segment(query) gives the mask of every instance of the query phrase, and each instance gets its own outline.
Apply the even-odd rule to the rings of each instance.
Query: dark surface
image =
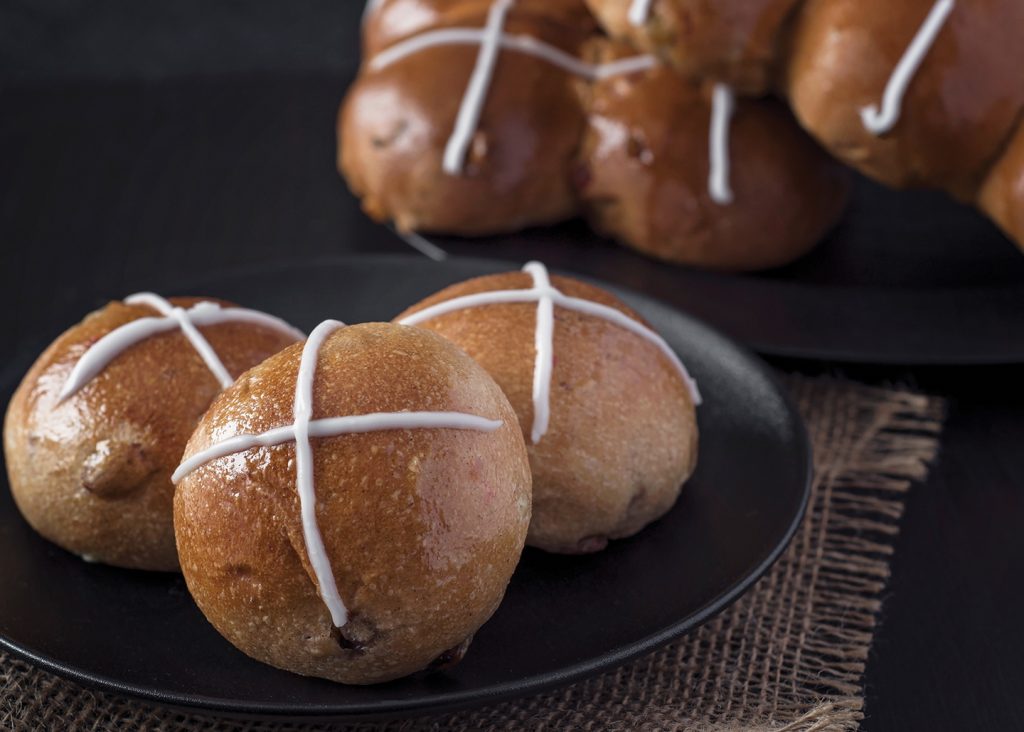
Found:
[[[8,593],[0,612],[0,643],[65,675],[112,690],[122,690],[175,705],[282,715],[388,714],[449,708],[533,692],[585,676],[661,645],[712,616],[745,591],[782,551],[802,517],[810,486],[810,452],[801,422],[764,365],[697,322],[642,297],[626,298],[670,342],[708,394],[698,416],[701,428],[701,464],[671,513],[633,539],[615,542],[604,552],[583,557],[560,557],[528,550],[496,615],[477,635],[465,660],[451,671],[425,679],[410,679],[374,687],[347,687],[282,672],[247,659],[228,644],[203,619],[180,578],[88,565],[37,536],[19,516],[4,481],[0,478],[0,583]],[[455,260],[441,264],[410,256],[361,258],[347,263],[294,266],[230,276],[205,276],[188,283],[124,282],[129,290],[159,284],[164,292],[209,293],[280,315],[307,331],[329,315],[351,322],[389,320],[414,302],[456,281],[504,269],[504,264]],[[14,355],[19,362],[36,354],[32,346]],[[743,445],[744,461],[735,460],[736,445]]]
[[[33,242],[39,257],[66,246],[78,254],[54,265],[78,269],[81,257],[95,256],[111,267],[133,268],[140,258],[160,257],[160,267],[183,272],[203,261],[217,268],[228,258],[260,261],[318,253],[401,250],[405,244],[381,233],[363,214],[334,171],[334,115],[346,83],[346,76],[308,75],[89,84],[78,82],[12,86],[0,92],[0,158],[4,163],[0,202],[4,216],[0,232],[6,241]],[[693,314],[763,353],[885,363],[980,363],[1024,361],[1024,339],[1008,335],[1024,332],[1024,256],[977,214],[930,193],[897,194],[861,180],[850,212],[838,230],[813,254],[789,268],[747,277],[700,272],[663,265],[591,234],[581,222],[483,242],[436,239],[451,253],[522,260],[531,257],[647,292]],[[239,241],[238,251],[224,244]]]
[[[66,325],[59,315],[91,294],[125,295],[129,283],[223,267],[238,261],[264,263],[333,255],[341,251],[400,251],[403,245],[347,212],[345,188],[333,172],[333,110],[355,51],[353,21],[359,3],[183,2],[172,5],[119,0],[100,5],[82,0],[0,0],[0,79],[22,79],[21,86],[0,91],[0,304],[5,308],[3,350],[17,338],[47,338]],[[1024,371],[1019,366],[956,368],[859,368],[809,361],[776,361],[783,368],[814,372],[838,370],[873,383],[911,383],[951,400],[940,460],[927,483],[911,492],[892,564],[892,577],[867,675],[867,731],[1024,729],[1024,582]],[[865,258],[851,250],[836,258],[833,270],[892,288],[891,276],[930,276],[937,265],[956,277],[961,267],[980,288],[987,280],[998,286],[1019,271],[1012,248],[972,215],[928,194],[886,196],[876,214],[900,239]],[[928,245],[935,228],[908,214],[926,203],[938,221],[972,222],[966,235],[958,225],[952,238],[955,266],[945,268],[946,249]],[[225,72],[282,70],[302,71],[289,79],[221,77]],[[995,338],[1019,350],[1024,342],[1024,329],[1007,324]],[[2,350],[0,382],[24,369]],[[762,313],[734,306],[734,317],[758,321]],[[891,257],[911,261],[910,271],[894,269]],[[981,231],[988,245],[977,255],[976,236]],[[995,310],[1021,308],[1016,296]],[[605,275],[609,279],[634,277],[629,270]],[[139,79],[168,78],[163,84],[122,80]],[[941,331],[947,325],[937,317],[926,318]],[[920,243],[913,254],[903,248],[907,241]],[[832,337],[842,338],[844,329],[833,324]],[[285,91],[266,97],[268,85]],[[254,25],[254,34],[235,32]]]
[[[286,70],[300,72],[350,69],[359,59],[359,48],[355,41],[361,3],[357,0],[217,0],[177,0],[170,2],[139,0],[0,0],[0,77],[25,80],[55,79],[157,79],[184,75]]]

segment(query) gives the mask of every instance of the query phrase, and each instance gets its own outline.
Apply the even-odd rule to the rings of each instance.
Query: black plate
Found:
[[[248,659],[220,637],[198,612],[179,577],[89,565],[38,537],[21,519],[5,486],[0,491],[0,644],[50,670],[94,686],[178,706],[255,715],[351,717],[396,715],[450,709],[531,693],[592,674],[655,648],[705,621],[744,593],[778,556],[793,534],[807,503],[810,477],[809,446],[800,419],[764,364],[698,321],[646,298],[628,294],[628,299],[661,331],[700,381],[707,401],[698,414],[702,431],[700,466],[676,507],[665,518],[632,539],[613,543],[606,552],[586,557],[560,557],[527,550],[497,615],[480,631],[464,663],[446,674],[370,687],[347,687],[283,672]],[[176,291],[216,295],[281,314],[307,330],[327,316],[353,321],[389,319],[416,300],[445,285],[478,274],[503,270],[507,265],[479,260],[453,260],[442,265],[411,257],[378,257],[208,278]],[[36,354],[20,349],[18,362],[25,364]],[[124,293],[98,293],[95,302]]]

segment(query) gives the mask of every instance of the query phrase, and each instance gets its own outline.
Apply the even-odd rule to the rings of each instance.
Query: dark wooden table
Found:
[[[185,279],[208,270],[372,251],[409,251],[403,243],[362,218],[333,169],[333,111],[354,55],[354,7],[311,1],[298,5],[259,3],[256,14],[230,8],[213,9],[195,1],[149,8],[120,0],[96,15],[75,3],[0,4],[0,257],[0,380],[23,371],[34,351],[67,325],[67,313],[140,289]],[[949,419],[939,461],[927,483],[912,490],[892,565],[893,573],[867,675],[867,730],[1024,729],[1024,414],[1022,367],[869,367],[807,361],[775,360],[781,368],[815,373],[836,371],[873,383],[906,383],[950,399]],[[263,93],[284,86],[289,94]]]

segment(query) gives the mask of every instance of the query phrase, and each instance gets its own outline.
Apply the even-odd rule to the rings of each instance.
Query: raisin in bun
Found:
[[[529,271],[481,277],[450,286],[407,310],[395,320],[438,332],[466,351],[492,375],[510,399],[526,437],[533,478],[533,516],[527,543],[555,553],[585,553],[603,549],[609,540],[630,536],[669,510],[695,466],[697,456],[696,391],[674,354],[666,353],[639,316],[611,294],[578,281],[561,277],[550,278],[560,293],[549,321],[535,300],[515,302],[495,292],[528,290],[536,283],[546,288],[547,273],[538,263],[530,263]],[[579,299],[566,306],[564,297],[578,298],[597,313],[579,312]]]
[[[985,172],[1007,140],[1024,105],[1024,45],[1019,37],[1024,24],[1024,4],[1017,0],[964,0],[954,5],[911,78],[900,107],[898,120],[888,131],[870,132],[862,119],[862,110],[881,105],[889,79],[930,13],[943,9],[933,0],[807,0],[795,19],[785,83],[791,103],[800,122],[836,156],[882,182],[894,187],[923,186],[943,189],[962,199],[971,201]]]
[[[391,45],[366,60],[340,110],[338,120],[338,166],[367,213],[376,220],[393,221],[400,230],[469,235],[490,234],[558,221],[574,216],[578,209],[570,180],[571,162],[584,122],[569,74],[544,60],[525,53],[501,52],[481,103],[479,119],[463,153],[449,161],[455,167],[447,167],[445,157],[480,51],[480,43],[436,45],[408,55],[389,56],[401,47]],[[531,35],[574,55],[583,36],[578,27],[557,22],[557,15],[542,22],[538,13],[513,6],[506,17],[505,33]],[[486,24],[488,4],[482,4],[467,18],[459,17],[460,23],[479,30]],[[418,30],[444,30],[447,17],[442,13],[442,25]]]
[[[774,71],[778,62],[779,40],[784,26],[800,0],[650,0],[646,7],[635,0],[586,0],[588,5],[604,29],[614,38],[628,42],[636,47],[656,54],[676,70],[687,77],[728,83],[744,94],[759,95],[768,91],[774,82]]]
[[[423,330],[388,324],[341,325],[329,321],[316,329],[305,344],[292,346],[246,373],[214,402],[188,443],[174,504],[175,526],[184,579],[204,615],[230,642],[254,659],[294,672],[354,684],[382,682],[457,659],[500,602],[521,553],[530,517],[530,473],[524,444],[511,405],[485,371],[451,343]],[[279,435],[260,445],[240,437],[268,432]],[[334,419],[356,416],[348,427]],[[308,439],[299,434],[300,424],[308,424]]]
[[[188,298],[161,299],[151,296],[108,304],[65,332],[42,354],[20,384],[8,408],[4,425],[4,450],[12,494],[20,511],[36,531],[60,546],[87,559],[129,568],[170,571],[178,568],[172,521],[173,471],[198,420],[227,381],[303,336],[279,320],[253,311],[240,311],[223,302]],[[173,318],[166,318],[157,308],[189,308],[188,317],[225,372],[215,373]]]
[[[685,79],[662,65],[647,71],[594,83],[586,94],[587,127],[579,153],[577,183],[584,212],[593,228],[647,254],[673,262],[720,270],[758,270],[787,264],[812,249],[843,214],[849,184],[845,172],[796,124],[788,110],[776,100],[738,99],[729,128],[727,142],[730,198],[715,200],[709,181],[711,168],[712,86]],[[591,52],[613,56],[624,53],[621,47],[597,43]]]

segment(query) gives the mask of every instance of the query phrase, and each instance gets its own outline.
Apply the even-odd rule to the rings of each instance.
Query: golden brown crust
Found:
[[[527,543],[553,552],[578,553],[602,549],[608,540],[632,535],[673,506],[682,484],[694,470],[697,453],[696,409],[677,371],[655,345],[604,320],[556,307],[554,353],[549,430],[539,443],[527,445],[533,477],[533,518]],[[480,363],[501,386],[516,412],[523,432],[529,437],[533,419],[532,390],[535,350],[536,304],[491,305],[458,311],[426,321],[421,326],[447,337]],[[396,320],[436,303],[455,297],[494,290],[530,288],[532,279],[521,272],[476,278],[442,290],[405,311]],[[555,276],[551,283],[564,293],[613,307],[643,323],[642,319],[611,294],[582,282]]]
[[[4,448],[12,494],[24,517],[40,534],[70,551],[104,563],[133,568],[170,571],[178,568],[173,533],[171,507],[173,488],[169,479],[193,428],[221,386],[179,330],[153,336],[127,349],[86,385],[61,404],[57,396],[72,369],[90,345],[119,326],[154,313],[148,307],[112,302],[60,336],[38,359],[19,386],[8,408],[4,425]],[[228,322],[200,329],[233,377],[295,340],[264,327]],[[200,298],[174,298],[171,302],[188,308]]]
[[[576,215],[577,206],[570,179],[571,162],[584,121],[568,74],[539,59],[522,53],[502,52],[461,174],[451,175],[442,171],[442,158],[480,49],[475,45],[448,45],[427,49],[375,71],[366,65],[347,95],[338,116],[338,167],[370,216],[379,220],[393,220],[401,230],[470,235],[491,234],[556,222]],[[533,35],[573,54],[583,37],[579,29],[547,20],[515,7],[507,18],[506,29],[508,33]]]
[[[709,182],[710,87],[688,81],[662,66],[654,70],[593,84],[587,96],[588,126],[581,149],[577,181],[586,216],[595,229],[649,255],[673,262],[721,270],[757,270],[784,265],[811,250],[842,215],[847,197],[847,175],[799,128],[783,105],[773,100],[739,100],[729,131],[730,182],[734,197],[733,204],[719,204],[710,197]],[[620,55],[623,49],[598,49],[600,53]]]
[[[980,190],[978,201],[979,207],[999,225],[1002,229],[1018,246],[1024,249],[1024,123],[1018,128],[1002,155],[989,173]]]
[[[612,37],[629,42],[636,47],[656,54],[677,71],[690,78],[714,80],[730,84],[743,94],[761,95],[773,86],[782,29],[800,0],[652,0],[646,23],[633,26],[628,17],[631,0],[587,0],[588,5],[602,26]]]
[[[1024,4],[1017,0],[967,0],[957,3],[912,81],[903,102],[900,120],[892,131],[878,138],[865,129],[859,113],[863,107],[879,104],[891,74],[932,7],[935,0],[807,0],[795,21],[785,82],[796,116],[831,152],[859,170],[893,187],[922,186],[941,188],[965,200],[972,200],[980,180],[1010,133],[1024,104],[1024,47],[1019,38],[1024,24]]]
[[[530,476],[524,445],[511,408],[498,387],[470,358],[442,339],[420,330],[386,324],[367,324],[341,329],[325,340],[316,367],[313,418],[396,411],[461,411],[506,421],[497,432],[428,429],[383,431],[312,440],[318,522],[337,583],[352,620],[338,633],[319,595],[303,540],[294,470],[294,443],[248,451],[204,465],[181,481],[175,499],[175,525],[183,572],[192,594],[209,621],[234,644],[255,659],[299,673],[359,684],[393,679],[420,670],[448,650],[467,640],[496,609],[522,550],[530,513]],[[292,423],[295,383],[302,348],[297,344],[249,371],[215,401],[188,443],[187,456],[238,433],[256,433]]]

